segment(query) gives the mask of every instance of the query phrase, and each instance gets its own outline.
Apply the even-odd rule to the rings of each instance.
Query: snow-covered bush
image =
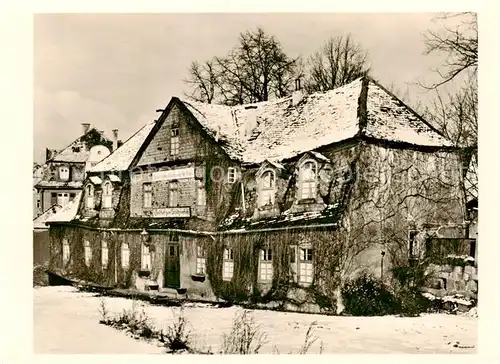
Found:
[[[341,292],[345,307],[345,313],[356,316],[377,316],[397,313],[398,304],[394,296],[384,284],[369,274],[364,274],[354,279],[346,282],[342,288]]]
[[[166,331],[161,334],[161,339],[164,343],[165,347],[174,353],[183,350],[190,351],[191,337],[190,331],[187,329],[188,323],[187,319],[184,314],[183,308],[181,308],[178,314],[174,316],[174,321],[172,325],[168,327]]]
[[[221,354],[257,354],[265,342],[266,334],[261,332],[259,326],[251,315],[250,311],[245,310],[236,313],[233,322],[231,330],[229,334],[224,334],[222,340],[223,340],[222,345]]]

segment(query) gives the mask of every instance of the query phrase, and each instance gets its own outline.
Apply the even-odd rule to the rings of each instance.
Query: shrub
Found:
[[[161,337],[161,341],[163,341],[166,348],[171,350],[171,352],[176,352],[182,350],[190,350],[191,334],[187,328],[188,322],[187,318],[184,315],[184,311],[182,307],[178,315],[174,315],[174,321],[172,325],[167,328],[166,332],[162,333]]]
[[[265,343],[266,334],[262,333],[259,326],[251,315],[250,311],[244,310],[240,312],[237,312],[233,320],[231,331],[228,335],[224,334],[223,339],[221,354],[257,354],[261,348]]]
[[[299,354],[307,354],[312,344],[317,341],[318,337],[314,335],[314,329],[318,322],[314,321],[309,325],[309,326],[304,339],[304,342],[300,350],[299,349]]]
[[[381,281],[367,274],[363,274],[355,279],[345,283],[341,291],[344,302],[346,313],[356,316],[374,316],[392,314],[397,312],[398,305],[394,296]]]

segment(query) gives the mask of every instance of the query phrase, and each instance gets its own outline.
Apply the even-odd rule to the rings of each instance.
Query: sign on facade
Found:
[[[154,209],[152,211],[152,217],[161,218],[181,218],[190,217],[191,215],[190,207],[168,207],[164,208],[160,208]]]
[[[188,179],[194,179],[195,173],[194,167],[186,168],[170,170],[161,171],[153,172],[152,177],[152,182],[159,181],[169,180]]]

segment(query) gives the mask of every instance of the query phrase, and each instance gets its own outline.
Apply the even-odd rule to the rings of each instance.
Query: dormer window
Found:
[[[262,174],[259,181],[259,207],[270,205],[274,205],[275,193],[275,172],[272,170],[265,170]]]
[[[86,187],[86,208],[90,209],[94,209],[94,187],[92,184],[88,184]]]
[[[65,166],[61,166],[60,168],[59,166],[59,176],[61,180],[65,181],[69,180],[69,167]]]
[[[315,161],[311,160],[307,160],[302,163],[299,170],[299,197],[301,200],[310,199],[315,199],[317,192],[317,165]]]
[[[113,188],[112,183],[108,181],[109,182],[104,183],[103,187],[103,191],[102,200],[103,208],[108,208],[108,209],[112,207],[112,196]]]
[[[179,153],[179,129],[177,126],[173,125],[171,129],[170,148],[170,155],[173,156],[177,156]]]

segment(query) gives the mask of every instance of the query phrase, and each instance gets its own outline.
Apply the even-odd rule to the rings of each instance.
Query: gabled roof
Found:
[[[99,172],[122,171],[127,170],[152,129],[155,124],[154,120],[145,125],[140,129],[112,153],[90,169],[89,172]]]
[[[58,153],[50,159],[50,161],[59,162],[67,162],[82,163],[86,162],[89,156],[91,146],[89,144],[85,137],[94,134],[101,138],[101,140],[107,143],[113,143],[103,133],[103,132],[92,127],[83,135],[79,137]]]
[[[48,219],[54,215],[59,211],[60,211],[61,207],[60,205],[54,204],[49,208],[45,211],[43,212],[34,219],[33,220],[33,227],[36,229],[48,229],[48,227],[45,223]]]
[[[442,147],[450,147],[451,143],[434,128],[388,91],[370,78],[360,78],[344,86],[326,92],[307,95],[296,105],[292,105],[292,97],[246,105],[228,106],[207,104],[191,101],[181,101],[211,137],[216,138],[229,156],[246,163],[260,163],[265,160],[281,160],[294,157],[304,152],[361,135],[374,139],[411,144],[419,146]]]

